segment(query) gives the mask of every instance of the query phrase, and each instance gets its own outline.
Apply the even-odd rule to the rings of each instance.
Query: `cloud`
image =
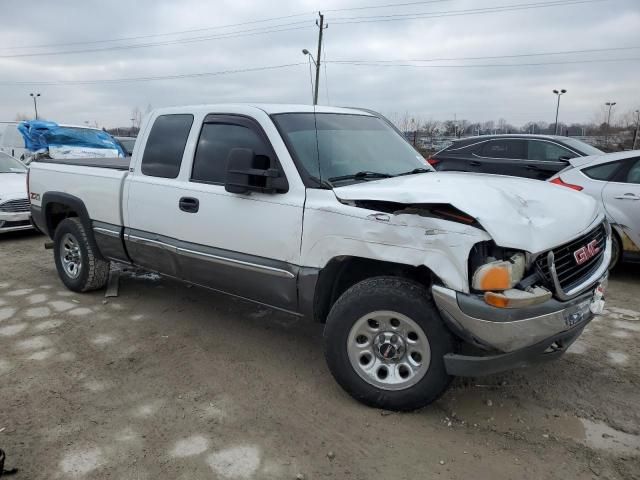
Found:
[[[41,92],[39,111],[47,118],[64,123],[96,122],[107,127],[129,125],[132,107],[251,101],[309,103],[311,99],[309,69],[301,48],[315,52],[317,35],[313,14],[320,6],[314,0],[267,2],[244,0],[170,2],[165,0],[90,2],[36,0],[5,5],[0,33],[0,56],[23,53],[102,48],[214,35],[306,21],[301,29],[178,44],[37,57],[0,58],[3,82],[63,81],[148,77],[232,70],[302,62],[304,64],[281,69],[158,81],[80,85],[0,85],[0,120],[12,120],[18,112],[32,112],[31,91]],[[567,88],[568,94],[562,98],[561,121],[590,121],[602,102],[617,101],[621,112],[640,106],[637,86],[640,60],[608,63],[572,63],[548,65],[470,68],[434,68],[363,66],[328,63],[321,77],[320,102],[336,105],[365,106],[390,114],[408,111],[421,118],[484,120],[501,118],[518,125],[530,120],[553,120],[555,108],[554,88]],[[328,10],[386,4],[392,0],[332,0],[322,2],[329,28],[325,32],[326,60],[399,60],[474,57],[640,46],[640,6],[636,0],[609,0],[592,3],[498,13],[370,23],[340,24],[340,18],[473,9],[526,2],[515,0],[492,0],[481,5],[470,0],[454,0],[422,5],[332,12]],[[633,50],[487,60],[439,61],[422,65],[512,64],[640,57],[640,49]],[[100,43],[82,43],[101,40],[205,28],[296,14],[302,15],[275,21],[173,35]],[[37,45],[70,44],[48,48],[13,48]]]

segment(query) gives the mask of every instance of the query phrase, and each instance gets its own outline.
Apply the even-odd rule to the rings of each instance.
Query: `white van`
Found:
[[[20,122],[0,122],[0,151],[19,159],[22,160],[27,151],[22,135],[17,128]]]

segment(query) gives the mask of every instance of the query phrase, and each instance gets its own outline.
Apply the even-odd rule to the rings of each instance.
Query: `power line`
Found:
[[[300,13],[287,15],[231,24],[221,25],[169,32],[161,33],[130,36],[84,41],[67,42],[63,43],[31,45],[23,46],[0,47],[0,50],[18,50],[42,48],[49,48],[78,45],[86,45],[152,38],[166,36],[173,36],[206,31],[223,29],[268,22],[312,15],[316,14],[315,10],[310,12]],[[353,11],[360,10],[410,6],[448,2],[453,0],[429,0],[427,1],[422,1],[381,5],[374,5],[358,7],[342,8],[326,10],[330,12]]]
[[[101,84],[111,84],[133,82],[167,80],[203,77],[252,72],[278,69],[304,65],[304,61],[296,63],[259,67],[240,69],[233,69],[221,71],[171,75],[164,76],[142,77],[107,79],[80,80],[58,81],[0,81],[0,85],[78,85]]]
[[[608,63],[634,61],[639,61],[640,57],[634,58],[602,59],[567,61],[550,62],[528,63],[502,64],[481,64],[459,65],[428,65],[406,64],[372,63],[364,61],[362,62],[352,62],[340,61],[342,62],[327,61],[327,63],[332,63],[341,65],[360,66],[389,67],[403,67],[426,68],[485,68],[508,67],[525,67],[551,65],[557,65],[591,63]]]
[[[338,25],[362,23],[383,22],[432,18],[475,15],[480,14],[508,12],[514,11],[563,6],[570,6],[582,4],[600,2],[609,0],[577,0],[563,1],[557,0],[550,2],[543,2],[523,4],[514,4],[501,6],[472,9],[447,11],[401,14],[352,17],[338,17],[332,20],[333,25]]]
[[[155,42],[140,44],[117,45],[108,47],[87,49],[69,50],[57,52],[26,53],[18,54],[0,55],[0,58],[17,58],[30,57],[53,56],[82,53],[92,53],[106,51],[122,50],[160,46],[193,43],[198,42],[258,35],[305,29],[311,26],[310,22],[305,21],[304,23],[309,25],[294,26],[286,28],[276,28],[281,26],[294,25],[302,22],[294,22],[291,24],[287,24],[271,27],[261,27],[261,29],[250,29],[242,31],[208,36],[194,37],[161,42]]]
[[[352,7],[332,9],[323,9],[323,11],[328,12],[354,11],[359,10],[373,9],[392,8],[410,6],[439,3],[449,2],[453,0],[431,0],[427,1],[420,1],[404,3],[396,3],[380,5],[375,5],[356,7]]]
[[[115,45],[98,48],[79,49],[54,52],[37,52],[0,55],[0,58],[15,58],[49,56],[54,56],[83,53],[94,53],[104,51],[122,50],[181,44],[275,33],[302,29],[307,28],[308,21],[297,21],[277,25],[273,25],[213,35],[135,44]],[[591,3],[608,0],[555,0],[551,2],[542,2],[522,4],[515,4],[483,8],[409,14],[399,14],[380,16],[354,17],[339,17],[335,19],[334,24],[345,24],[379,22],[455,16],[461,16],[492,13],[498,13],[519,10]],[[362,7],[353,7],[353,9],[380,8],[435,3],[436,0],[426,2],[415,2]],[[222,28],[269,21],[306,15],[305,13],[248,22],[211,28]],[[206,30],[208,29],[193,29],[195,30],[127,38],[145,38]],[[103,40],[91,42],[73,42],[65,45],[80,44],[92,44],[113,41],[119,41],[127,37],[122,37],[121,39]],[[352,10],[349,8],[335,9],[332,11],[341,11]],[[36,48],[42,48],[47,45],[41,45]]]
[[[311,15],[315,15],[316,12],[308,12],[304,13],[294,14],[251,21],[232,24],[204,27],[194,29],[152,34],[139,35],[87,41],[80,41],[52,44],[46,44],[22,46],[4,47],[0,47],[0,50],[15,50],[22,49],[51,48],[64,46],[81,45],[86,45],[115,42],[129,40],[134,40],[166,36],[172,36],[206,31],[223,29],[248,25],[287,19]]]
[[[597,52],[622,51],[640,49],[640,46],[631,46],[627,47],[617,47],[594,49],[573,50],[550,52],[533,53],[489,56],[469,57],[440,57],[425,59],[408,59],[386,60],[364,59],[356,59],[334,60],[330,63],[359,63],[363,62],[370,63],[387,63],[410,62],[425,62],[448,61],[501,59],[559,55],[593,53]]]

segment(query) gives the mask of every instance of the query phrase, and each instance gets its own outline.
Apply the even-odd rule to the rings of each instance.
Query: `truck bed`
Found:
[[[131,162],[131,157],[115,157],[111,158],[90,158],[68,159],[56,159],[42,158],[34,161],[40,163],[46,163],[81,166],[105,168],[117,170],[128,170]]]

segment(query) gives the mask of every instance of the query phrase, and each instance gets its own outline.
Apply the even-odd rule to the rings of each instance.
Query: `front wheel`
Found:
[[[432,403],[447,389],[452,377],[447,374],[444,364],[444,355],[455,350],[454,338],[444,325],[427,289],[418,283],[405,279],[393,277],[375,277],[361,282],[348,289],[337,301],[329,314],[324,334],[325,357],[332,374],[343,389],[359,401],[374,407],[395,410],[413,410]]]

